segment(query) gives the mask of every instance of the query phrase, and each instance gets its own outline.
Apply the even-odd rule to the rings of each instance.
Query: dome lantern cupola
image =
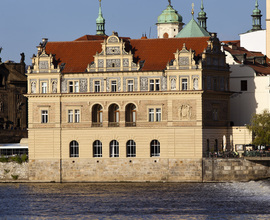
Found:
[[[206,30],[207,30],[207,26],[206,22],[207,18],[205,10],[204,12],[203,0],[201,0],[201,11],[198,13],[198,17],[197,18],[200,25],[200,26]]]
[[[182,16],[178,14],[178,13],[173,7],[171,4],[171,1],[169,0],[169,4],[165,10],[163,10],[162,14],[158,17],[157,28],[158,34],[158,38],[173,38],[182,28],[184,24],[182,21]]]
[[[253,19],[252,31],[262,30],[261,23],[261,16],[262,18],[261,10],[257,7],[259,7],[258,0],[256,0],[255,7],[254,11],[253,9],[253,14],[251,15]]]

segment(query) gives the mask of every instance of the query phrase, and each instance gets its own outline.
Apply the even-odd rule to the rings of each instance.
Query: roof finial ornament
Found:
[[[192,3],[192,12],[191,13],[193,17],[194,15],[194,3]]]
[[[168,0],[170,7],[171,5],[171,0]]]

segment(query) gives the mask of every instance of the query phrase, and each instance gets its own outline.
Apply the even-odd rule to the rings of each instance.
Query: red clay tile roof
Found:
[[[140,61],[145,60],[144,67],[143,65],[142,71],[157,71],[165,69],[168,62],[174,59],[174,54],[177,50],[177,49],[181,50],[185,42],[187,50],[191,49],[195,51],[197,55],[202,53],[207,46],[207,42],[209,39],[209,37],[203,37],[199,38],[180,38],[158,39],[137,39],[135,40],[127,38],[123,38],[126,43],[126,51],[132,50],[134,56],[134,60],[137,64]],[[88,38],[87,35],[74,41],[66,42],[48,42],[46,46],[46,54],[55,54],[57,64],[66,63],[63,73],[74,73],[85,72],[87,65],[94,61],[93,55],[101,52],[101,44],[104,40],[87,40],[91,38]]]
[[[257,52],[249,51],[243,47],[240,47],[240,41],[223,41],[223,43],[228,44],[232,43],[235,47],[234,49],[231,48],[227,45],[224,46],[224,50],[225,50],[232,54],[235,58],[238,63],[240,63],[243,61],[237,60],[236,56],[238,55],[242,55],[246,54],[247,59],[244,63],[244,64],[249,66],[249,67],[253,68],[256,73],[259,74],[265,75],[270,74],[270,66],[269,62],[270,62],[269,58],[266,58],[266,64],[262,64],[256,61],[256,59],[255,58],[255,63],[252,59],[256,57],[257,58],[261,57],[262,60],[264,58],[264,54],[260,53],[262,52]]]

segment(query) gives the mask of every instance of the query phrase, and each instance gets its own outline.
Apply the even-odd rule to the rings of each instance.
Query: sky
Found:
[[[10,0],[1,0],[0,9],[1,7],[0,20],[1,24],[0,33],[0,45],[3,49],[0,55],[3,62],[10,60],[20,62],[20,53],[25,52],[25,64],[31,64],[31,59],[32,55],[37,53],[37,45],[41,42],[42,38],[47,38],[51,41],[72,41],[86,34],[94,35],[96,32],[96,19],[98,15],[99,0]],[[133,39],[141,38],[142,34],[146,34],[148,38],[156,38],[157,34],[156,22],[158,17],[167,6],[168,0],[102,0],[102,8],[103,16],[106,20],[106,34],[111,35],[112,31],[118,32],[119,36],[125,37],[129,37]],[[239,34],[246,32],[252,28],[252,12],[255,7],[255,0],[204,0],[204,10],[207,14],[208,19],[207,22],[208,31],[217,33],[220,40],[239,40]],[[183,18],[183,21],[186,25],[191,19],[191,4],[195,3],[195,19],[200,11],[201,0],[171,0],[173,6]],[[262,12],[262,28],[265,30],[266,0],[259,0],[259,8]]]

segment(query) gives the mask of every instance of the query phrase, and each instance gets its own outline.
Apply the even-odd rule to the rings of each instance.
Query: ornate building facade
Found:
[[[66,42],[48,42],[46,38],[38,47],[38,52],[32,59],[32,66],[27,70],[28,84],[27,97],[29,101],[29,152],[30,180],[35,181],[54,181],[58,182],[93,181],[202,181],[202,157],[211,151],[218,151],[225,147],[230,148],[230,140],[233,130],[230,126],[229,100],[231,93],[229,89],[229,68],[225,61],[225,53],[221,51],[221,46],[216,34],[199,37],[156,39],[138,39],[122,38],[115,32],[110,36],[102,35],[97,29],[97,35],[93,36],[86,35],[74,41]]]

